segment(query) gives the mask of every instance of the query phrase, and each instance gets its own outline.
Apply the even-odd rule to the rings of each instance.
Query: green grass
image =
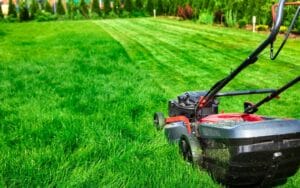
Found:
[[[167,112],[167,100],[187,90],[207,90],[213,83],[222,78],[238,65],[266,35],[241,30],[199,25],[189,22],[181,22],[165,19],[123,19],[116,20],[65,22],[0,24],[0,165],[0,186],[76,186],[143,187],[147,186],[160,187],[219,187],[205,171],[186,164],[179,155],[177,146],[167,144],[162,132],[157,132],[152,126],[152,116],[155,111]],[[268,54],[266,50],[258,63],[249,67],[223,90],[267,88],[278,87],[300,73],[299,39],[290,39],[276,62],[268,62]],[[274,116],[300,118],[299,84],[283,94],[281,100],[275,100],[262,107],[258,113]],[[223,99],[221,108],[227,111],[242,111],[242,102],[246,100],[258,101],[259,96],[229,98]],[[300,182],[300,175],[298,172],[294,177],[290,178],[285,187],[297,187]]]

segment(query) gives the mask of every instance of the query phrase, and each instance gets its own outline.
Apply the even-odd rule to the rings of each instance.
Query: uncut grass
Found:
[[[165,140],[163,133],[156,132],[152,126],[152,114],[156,111],[166,111],[168,99],[188,90],[206,90],[215,82],[230,72],[265,36],[233,29],[218,28],[164,19],[125,19],[117,20],[88,22],[67,22],[12,24],[4,24],[0,25],[0,69],[1,82],[0,91],[0,140],[1,148],[0,163],[1,182],[3,186],[30,185],[44,185],[57,186],[64,185],[87,186],[100,185],[137,187],[148,186],[219,186],[205,172],[190,166],[181,160],[176,146],[169,145]],[[259,64],[253,66],[225,89],[230,90],[278,86],[299,73],[298,39],[289,41],[277,63],[266,63],[268,54],[263,55]],[[261,109],[260,113],[277,116],[285,116],[299,118],[299,86],[295,86],[287,93],[282,95],[282,100],[276,101]],[[223,107],[227,110],[241,111],[244,97],[222,99]],[[290,179],[287,185],[296,186],[299,181],[299,173]],[[279,70],[284,72],[284,76],[278,75]],[[249,97],[255,101],[258,97]]]

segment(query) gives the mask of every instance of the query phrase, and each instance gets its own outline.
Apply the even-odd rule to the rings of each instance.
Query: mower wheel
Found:
[[[165,125],[165,119],[163,113],[159,112],[155,112],[157,113],[154,113],[154,126],[155,126],[157,130],[161,130]]]
[[[180,151],[184,159],[185,160],[192,164],[197,165],[201,163],[202,157],[202,152],[200,144],[198,140],[195,136],[191,135],[183,135],[180,137],[179,144]]]

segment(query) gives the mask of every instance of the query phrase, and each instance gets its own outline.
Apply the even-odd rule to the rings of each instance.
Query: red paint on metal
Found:
[[[250,122],[259,121],[263,121],[263,118],[260,116],[254,114],[236,113],[227,113],[225,114],[216,114],[210,115],[204,118],[200,119],[200,122],[203,123],[216,123],[224,121],[237,121],[235,122],[243,121]]]
[[[191,127],[190,122],[188,118],[184,116],[176,116],[174,117],[170,117],[166,118],[165,123],[166,121],[166,125],[167,123],[180,122],[180,121],[184,122],[186,127],[189,134],[191,134]]]

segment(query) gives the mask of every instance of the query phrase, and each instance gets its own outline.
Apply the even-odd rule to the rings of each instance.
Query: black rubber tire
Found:
[[[198,140],[195,136],[191,135],[183,135],[180,137],[179,144],[180,152],[183,157],[186,161],[195,165],[197,165],[201,164],[202,158],[202,152],[200,144]]]
[[[154,126],[155,126],[157,130],[161,130],[165,125],[165,119],[163,113],[159,112],[155,112],[157,113],[154,113],[154,119],[153,117]]]

